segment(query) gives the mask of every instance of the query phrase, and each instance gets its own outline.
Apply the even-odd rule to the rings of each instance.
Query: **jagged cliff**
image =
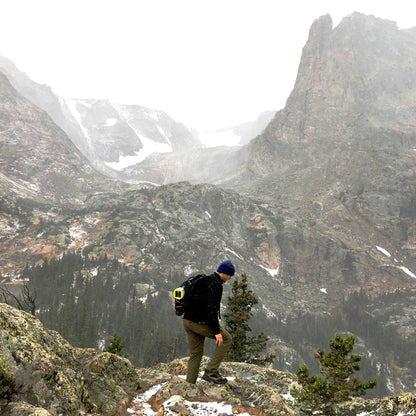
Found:
[[[67,415],[153,415],[227,414],[232,415],[246,414],[257,415],[298,415],[288,392],[290,385],[297,380],[292,374],[241,363],[224,363],[221,370],[230,382],[221,388],[200,380],[195,386],[186,383],[183,376],[186,372],[186,359],[158,365],[150,368],[134,368],[127,359],[92,349],[74,348],[56,332],[48,330],[32,316],[0,302],[0,413],[5,416],[38,415],[46,416]],[[356,400],[340,405],[334,415],[353,416],[367,414],[384,416],[411,415],[416,406],[416,394],[404,394],[382,399]]]
[[[284,109],[278,112],[263,134],[250,143],[238,156],[241,162],[240,174],[229,181],[228,185],[264,200],[278,201],[297,213],[305,221],[298,235],[297,252],[285,266],[293,268],[290,274],[304,277],[315,285],[319,279],[338,286],[334,292],[364,288],[375,295],[396,288],[414,286],[414,278],[395,273],[394,267],[406,263],[407,269],[416,270],[415,235],[416,155],[415,150],[416,38],[414,30],[398,30],[396,23],[357,13],[345,17],[335,29],[329,16],[323,16],[315,21],[310,30],[309,37],[303,51],[296,82]],[[376,246],[385,248],[392,256],[383,259],[377,252]],[[324,239],[320,242],[315,240],[318,235]],[[323,263],[326,275],[322,277]]]

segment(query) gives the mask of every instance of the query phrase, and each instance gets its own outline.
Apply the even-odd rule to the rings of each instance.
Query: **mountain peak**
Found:
[[[310,42],[316,39],[328,38],[332,30],[333,24],[331,16],[327,14],[320,17],[314,21],[310,28],[308,42]]]

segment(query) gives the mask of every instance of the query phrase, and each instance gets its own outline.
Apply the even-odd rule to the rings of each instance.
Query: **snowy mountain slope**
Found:
[[[63,113],[70,119],[75,120],[83,135],[82,146],[83,153],[87,155],[93,164],[106,173],[105,166],[117,171],[129,166],[138,163],[154,152],[161,153],[192,148],[200,146],[196,134],[161,111],[157,111],[136,105],[121,105],[112,103],[106,100],[78,99],[70,99],[60,98],[59,102]]]

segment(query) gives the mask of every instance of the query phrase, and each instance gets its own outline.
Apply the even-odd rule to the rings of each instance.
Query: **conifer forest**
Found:
[[[35,267],[26,267],[20,278],[29,280],[28,286],[35,299],[37,316],[47,328],[56,330],[74,346],[104,349],[116,333],[125,343],[124,350],[131,362],[138,367],[145,367],[189,355],[187,342],[180,318],[175,315],[171,291],[184,280],[185,276],[173,273],[163,280],[162,286],[156,291],[152,285],[152,276],[104,255],[98,258],[90,258],[87,253],[68,252],[59,259],[53,259]],[[351,334],[366,341],[360,350],[359,340],[356,346],[357,352],[362,354],[361,373],[363,378],[377,376],[379,384],[369,395],[379,396],[385,393],[383,389],[385,384],[380,375],[380,369],[368,354],[367,348],[375,354],[395,350],[395,361],[416,371],[416,341],[411,337],[399,334],[394,325],[385,325],[388,315],[400,314],[399,310],[392,311],[382,306],[389,303],[387,297],[409,297],[409,293],[389,293],[375,303],[365,293],[356,293],[345,299],[338,311],[330,315],[301,313],[295,316],[267,317],[260,307],[256,308],[250,323],[253,333],[264,332],[270,339],[268,352],[276,356],[272,367],[281,370],[295,371],[300,364],[306,363],[313,373],[318,371],[314,351],[322,347],[337,332]],[[215,346],[206,342],[206,354]],[[296,346],[299,354],[291,354],[291,346]],[[227,306],[227,295],[223,295],[222,307]]]

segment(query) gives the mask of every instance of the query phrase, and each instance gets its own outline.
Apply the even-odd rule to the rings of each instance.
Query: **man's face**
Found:
[[[220,273],[220,276],[222,280],[224,283],[231,279],[232,276],[222,273]]]

